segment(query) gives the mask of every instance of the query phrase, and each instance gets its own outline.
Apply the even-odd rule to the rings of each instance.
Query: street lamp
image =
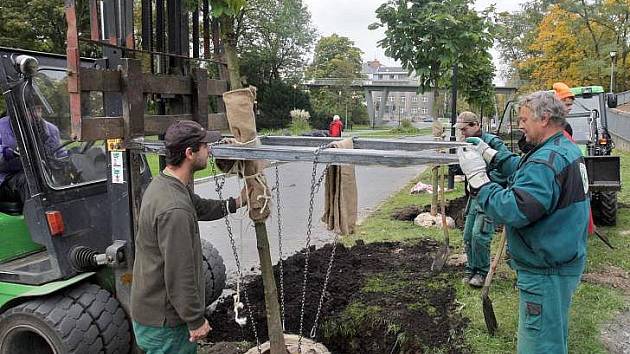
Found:
[[[293,108],[295,111],[296,107],[295,103],[296,97],[297,84],[293,84]]]
[[[614,77],[614,69],[615,61],[617,53],[616,51],[610,51],[611,64],[611,68],[610,87],[610,92],[613,93]]]

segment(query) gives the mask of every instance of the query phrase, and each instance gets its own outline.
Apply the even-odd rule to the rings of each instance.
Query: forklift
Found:
[[[575,97],[573,108],[566,117],[567,122],[572,127],[573,138],[583,154],[587,171],[591,196],[591,206],[595,223],[602,226],[614,226],[617,221],[617,193],[622,189],[620,166],[620,157],[612,154],[615,146],[608,128],[607,109],[616,107],[616,101],[604,92],[603,86],[585,86],[570,88]],[[516,102],[510,100],[506,105],[496,132],[514,152],[521,153],[517,143],[523,134],[518,128],[517,111]]]
[[[74,0],[65,2],[68,37],[67,56],[0,47],[0,81],[6,113],[0,119],[6,128],[2,133],[3,158],[10,166],[10,176],[19,176],[28,187],[23,199],[0,199],[0,224],[3,230],[0,240],[0,353],[128,353],[134,349],[129,312],[129,298],[134,251],[134,236],[141,197],[152,176],[145,154],[126,148],[125,142],[144,136],[161,136],[169,125],[180,119],[193,119],[212,129],[225,128],[225,116],[221,112],[220,95],[227,90],[227,80],[208,78],[208,72],[222,72],[209,66],[222,64],[200,58],[198,49],[189,57],[189,28],[199,31],[199,10],[188,11],[181,1],[143,0],[143,50],[135,49],[133,22],[133,1],[90,1],[90,38],[80,37],[77,22],[77,5]],[[210,243],[203,242],[203,253],[207,306],[218,298],[225,286],[226,273],[222,258]],[[80,56],[80,43],[97,47],[102,57],[86,58]],[[13,138],[12,148],[3,149]],[[210,18],[206,7],[204,18]],[[209,108],[219,109],[212,114]]]

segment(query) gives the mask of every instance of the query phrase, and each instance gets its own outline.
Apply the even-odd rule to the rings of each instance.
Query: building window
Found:
[[[400,98],[400,102],[403,106],[404,105],[406,101],[406,97],[405,96],[401,96]]]
[[[424,96],[422,96],[422,102],[426,103],[427,101],[428,103],[428,97]]]
[[[395,98],[396,97],[390,96],[389,97],[389,102],[394,102]]]
[[[416,108],[411,108],[411,112],[412,114],[416,114],[418,111],[418,109]]]
[[[391,79],[395,79],[397,77],[394,75],[389,75],[390,80]]]
[[[376,101],[379,102],[381,101],[381,96],[376,96]]]
[[[425,115],[428,113],[428,109],[423,107],[422,110],[422,114]]]
[[[412,102],[418,102],[418,96],[413,96],[412,98]]]
[[[404,112],[404,107],[400,107],[399,111],[402,115]]]

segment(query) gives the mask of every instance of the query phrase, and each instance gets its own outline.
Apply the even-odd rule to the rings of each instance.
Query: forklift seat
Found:
[[[18,215],[22,214],[23,205],[19,202],[7,201],[0,201],[0,212],[3,213],[11,215]]]

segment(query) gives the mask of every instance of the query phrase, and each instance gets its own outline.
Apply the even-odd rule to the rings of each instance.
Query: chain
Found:
[[[302,353],[301,348],[303,333],[304,318],[306,295],[306,289],[308,277],[308,272],[310,253],[310,248],[312,228],[312,221],[314,206],[314,199],[317,182],[317,167],[319,155],[322,150],[326,148],[327,144],[319,147],[314,151],[314,157],[312,171],[308,218],[306,236],[306,246],[305,262],[303,274],[303,278],[301,298],[300,323],[299,324],[298,353]],[[324,177],[320,177],[320,182]]]
[[[283,332],[285,329],[285,300],[284,283],[283,260],[282,235],[282,224],[280,200],[280,190],[279,175],[278,162],[275,165],[275,175],[276,179],[275,183],[276,195],[277,215],[278,221],[278,234],[279,256],[279,273],[280,281],[281,303],[281,308],[282,324]]]
[[[216,187],[215,189],[220,200],[225,214],[224,218],[230,242],[237,268],[238,278],[237,283],[241,282],[243,277],[241,267],[230,221],[228,217],[229,215],[229,211],[222,195],[222,190],[225,183],[225,176],[221,176],[221,180],[217,177],[216,160],[212,154],[212,150],[210,149],[210,157],[213,161],[211,168]],[[243,295],[244,295],[248,313],[252,326],[257,345],[258,354],[262,354],[260,346],[260,342],[257,331],[256,323],[253,314],[246,288],[243,285]]]
[[[321,295],[319,301],[317,310],[316,315],[313,326],[311,330],[310,336],[313,340],[316,336],[317,327],[323,305],[325,294],[329,281],[332,269],[336,251],[338,240],[338,235],[339,234],[335,233],[331,254],[329,261],[327,270]]]

